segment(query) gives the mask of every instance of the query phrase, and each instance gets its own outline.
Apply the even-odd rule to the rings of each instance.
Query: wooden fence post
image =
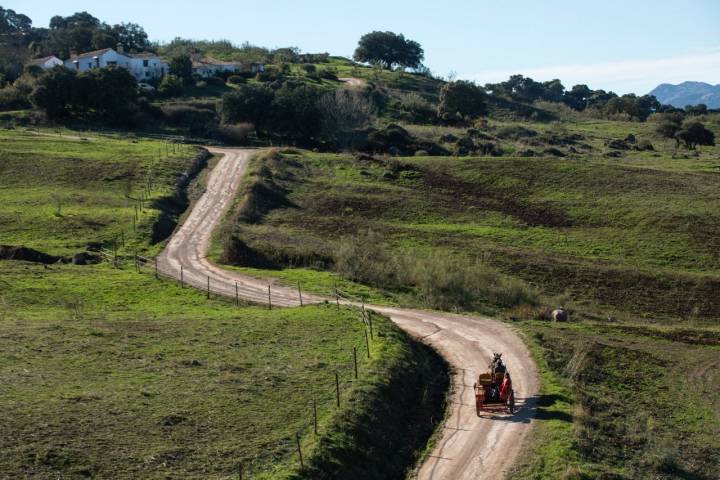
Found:
[[[180,280],[181,288],[184,288],[184,269],[182,264],[180,267]]]
[[[338,310],[339,308],[339,294],[336,284],[334,287],[336,299],[336,303]]]
[[[211,277],[207,276],[207,299],[210,299],[210,278]]]
[[[354,369],[354,373],[355,379],[358,379],[358,372],[357,353],[357,347],[353,347],[353,357]]]
[[[370,333],[370,337],[371,341],[373,339],[373,335],[372,318],[371,311],[368,311],[368,316],[367,314],[369,329]]]
[[[298,289],[300,305],[302,308],[303,304],[302,294],[300,282],[298,282]]]
[[[236,281],[235,284],[235,305],[238,306],[239,306],[239,300],[238,285]]]
[[[157,258],[154,259],[155,267],[155,278],[158,279],[159,279],[158,266]]]
[[[300,439],[299,434],[296,433],[296,439],[297,447],[299,458],[301,470],[304,470],[304,466],[301,448]]]
[[[134,252],[134,253],[136,272],[139,273],[140,273],[139,261],[137,251]]]
[[[313,400],[313,408],[314,428],[314,432],[316,436],[318,433],[318,429],[317,410],[317,404],[316,400]]]
[[[132,226],[133,232],[136,232],[136,216],[133,216],[132,219]],[[135,207],[135,210],[137,210],[137,207]]]
[[[370,347],[367,330],[365,328],[364,330],[365,338],[367,350],[367,357],[370,358]]]
[[[270,310],[272,309],[271,296],[271,287],[272,286],[268,285],[268,306]]]
[[[336,404],[339,409],[340,406],[340,393],[339,376],[337,372],[335,372],[336,390]]]

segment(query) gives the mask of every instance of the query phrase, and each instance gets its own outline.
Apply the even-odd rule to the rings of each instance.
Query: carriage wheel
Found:
[[[473,387],[474,387],[476,404],[476,414],[479,418],[482,408],[483,408],[483,396],[477,386],[476,382]]]

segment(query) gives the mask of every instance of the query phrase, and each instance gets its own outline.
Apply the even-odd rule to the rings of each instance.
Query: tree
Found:
[[[563,100],[567,105],[576,110],[581,111],[587,107],[589,99],[592,93],[592,91],[587,85],[582,84],[571,87],[571,90],[565,92]]]
[[[258,133],[263,129],[270,104],[273,99],[273,93],[271,89],[265,85],[251,84],[244,84],[238,86],[234,91],[223,95],[221,102],[220,112],[223,124],[234,124],[242,122],[248,122],[254,124]]]
[[[692,121],[683,125],[683,129],[675,133],[675,138],[678,144],[682,141],[687,149],[694,150],[699,145],[714,146],[715,144],[714,133],[706,128],[702,123],[696,121]]]
[[[171,58],[169,65],[170,73],[181,79],[184,83],[189,84],[192,80],[192,61],[189,55],[185,54],[181,54]]]
[[[375,112],[372,104],[365,95],[355,90],[345,89],[339,89],[326,93],[319,98],[318,105],[321,121],[321,129],[325,137],[341,147],[350,147],[359,137],[359,131],[372,123]]]
[[[8,37],[24,36],[30,33],[32,29],[32,20],[26,15],[17,13],[11,9],[5,9],[0,6],[0,41],[6,42]]]
[[[384,32],[374,31],[362,36],[354,53],[353,57],[356,61],[369,63],[375,65],[385,68],[393,69],[398,66],[404,68],[416,68],[420,66],[424,58],[424,52],[419,43],[405,38],[402,34],[397,34],[388,31]]]
[[[696,115],[694,116],[707,114],[708,110],[707,105],[705,104],[699,103],[701,104],[693,105],[694,106],[688,105],[685,107],[685,111],[690,115]]]
[[[127,51],[144,51],[150,49],[151,46],[146,33],[142,26],[134,23],[120,23],[111,27],[109,31],[116,43],[122,44]]]
[[[76,83],[76,72],[65,68],[61,66],[59,66],[48,71],[37,81],[37,85],[30,96],[31,103],[37,108],[45,112],[49,118],[55,119],[67,116],[72,105]]]
[[[180,96],[183,92],[184,88],[182,80],[177,76],[173,74],[168,75],[164,76],[158,87],[158,93],[164,96],[169,97]]]
[[[438,110],[438,116],[444,120],[452,123],[460,121],[465,117],[474,118],[485,114],[487,109],[486,102],[486,92],[480,87],[471,82],[461,80],[445,84],[441,89]]]
[[[6,80],[13,81],[21,75],[23,71],[23,66],[26,62],[30,53],[27,47],[32,29],[32,22],[30,18],[23,14],[17,13],[13,10],[0,7],[0,77]]]

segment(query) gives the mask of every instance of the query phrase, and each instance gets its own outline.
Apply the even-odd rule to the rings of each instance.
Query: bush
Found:
[[[402,110],[408,113],[412,122],[419,123],[425,123],[432,122],[436,117],[436,109],[432,104],[419,94],[413,92],[401,96],[399,101]]]
[[[158,88],[158,93],[164,96],[169,97],[173,97],[182,95],[184,88],[182,79],[180,77],[173,75],[166,75],[162,80]]]
[[[316,66],[313,64],[306,63],[306,64],[301,65],[302,70],[306,72],[308,74],[315,74],[317,70]]]
[[[326,67],[328,68],[323,68],[319,69],[317,73],[320,78],[331,80],[338,80],[337,71],[338,70],[333,67]]]
[[[514,125],[512,126],[506,126],[499,129],[496,134],[497,137],[504,139],[518,140],[522,138],[528,138],[533,137],[538,135],[536,131],[519,126]]]
[[[282,79],[282,74],[278,68],[272,65],[267,65],[264,70],[265,71],[257,72],[255,79],[261,82],[270,82]]]
[[[173,105],[168,105],[161,107],[163,113],[167,123],[174,126],[182,126],[205,125],[216,121],[216,114],[214,110],[189,104],[177,104]]]
[[[238,75],[230,75],[227,80],[227,83],[237,85],[246,83],[246,78],[242,76]]]
[[[212,76],[213,77],[208,77],[204,79],[207,85],[218,86],[223,86],[225,85],[225,81],[221,78],[220,77]]]
[[[441,89],[440,94],[440,101],[438,109],[438,116],[445,121],[449,123],[457,123],[461,122],[465,119],[473,119],[481,116],[487,113],[486,96],[485,90],[471,82],[465,81],[456,81],[444,85]]]
[[[484,306],[511,307],[519,305],[538,305],[539,293],[520,280],[504,276],[490,267],[442,254],[429,257],[418,257],[414,255],[398,255],[389,253],[382,245],[382,238],[371,230],[352,237],[344,237],[334,255],[335,271],[346,279],[371,284],[382,288],[397,289],[410,285],[414,287],[413,294],[428,308],[451,310],[476,310]]]
[[[255,126],[250,123],[240,123],[233,125],[222,125],[217,128],[217,134],[220,139],[231,144],[242,144],[248,141],[248,140],[255,130]]]

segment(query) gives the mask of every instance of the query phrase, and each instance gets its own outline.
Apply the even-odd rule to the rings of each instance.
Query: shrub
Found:
[[[331,80],[336,80],[338,79],[337,75],[337,71],[338,70],[333,67],[326,67],[328,68],[324,68],[318,69],[317,75],[321,78]]]
[[[306,63],[306,64],[301,65],[302,70],[303,70],[308,74],[312,74],[316,73],[317,69],[315,65],[313,64]]]
[[[506,126],[499,129],[496,134],[497,137],[504,139],[518,140],[522,138],[528,138],[532,137],[537,136],[537,132],[531,129],[528,129],[521,126],[513,125],[511,126]]]
[[[183,126],[204,125],[216,121],[216,114],[214,110],[193,105],[187,104],[176,104],[161,107],[167,123],[174,126]]]
[[[436,116],[436,110],[434,106],[422,96],[414,92],[400,96],[400,102],[401,108],[410,115],[411,121],[415,122],[424,123],[433,121]]]
[[[267,65],[264,70],[265,71],[257,72],[256,76],[256,80],[263,82],[270,82],[275,81],[282,78],[282,74],[278,68],[272,65]]]
[[[217,132],[218,136],[223,140],[229,143],[237,144],[241,144],[247,141],[254,132],[256,127],[250,123],[239,123],[234,125],[222,125],[218,127]]]
[[[225,81],[221,78],[219,77],[214,76],[205,78],[206,85],[219,86],[223,86],[225,85]]]
[[[235,85],[242,84],[246,83],[246,78],[242,76],[238,75],[230,75],[227,80],[227,83],[233,84]]]
[[[480,87],[471,82],[465,81],[456,81],[444,85],[441,89],[440,94],[440,101],[438,109],[438,116],[445,121],[449,123],[457,123],[466,118],[474,119],[487,113],[486,96],[485,91]]]
[[[164,96],[169,97],[173,97],[181,95],[184,91],[183,82],[180,77],[171,74],[164,77],[158,87],[158,93]]]

